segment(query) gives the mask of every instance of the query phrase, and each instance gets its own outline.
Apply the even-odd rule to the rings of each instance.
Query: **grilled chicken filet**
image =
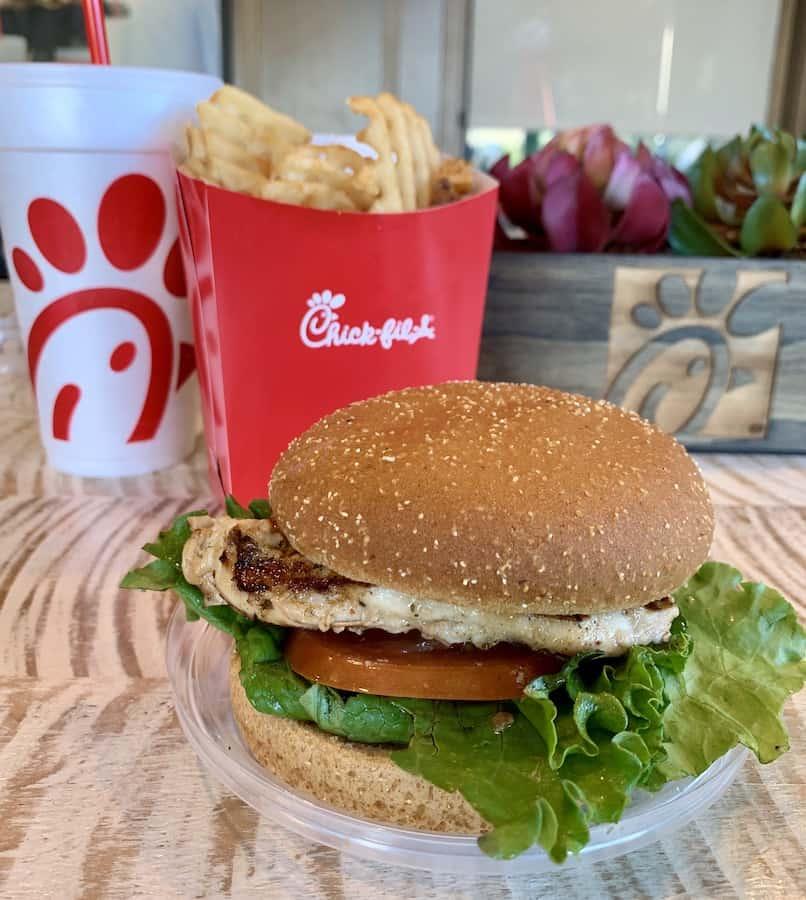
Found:
[[[426,599],[387,588],[353,581],[309,560],[294,550],[274,521],[199,517],[191,520],[193,532],[184,550],[183,569],[186,579],[201,588],[208,600],[228,603],[250,617],[281,626],[337,631],[379,628],[392,634],[418,630],[425,637],[447,643],[468,643],[483,648],[503,641],[566,655],[597,649],[613,656],[627,651],[632,645],[664,642],[678,610],[669,597],[636,609],[583,615],[502,614]]]

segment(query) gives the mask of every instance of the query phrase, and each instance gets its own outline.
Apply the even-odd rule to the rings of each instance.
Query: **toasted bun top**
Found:
[[[319,421],[289,446],[274,470],[269,491],[276,519],[297,551],[345,576],[424,597],[499,612],[569,614],[638,607],[672,592],[705,560],[712,540],[713,514],[704,481],[682,445],[636,415],[607,403],[532,385],[459,382],[394,392],[343,408]]]

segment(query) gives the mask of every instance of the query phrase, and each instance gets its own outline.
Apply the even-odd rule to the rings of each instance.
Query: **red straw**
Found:
[[[82,0],[87,40],[92,64],[109,65],[110,61],[103,0]]]

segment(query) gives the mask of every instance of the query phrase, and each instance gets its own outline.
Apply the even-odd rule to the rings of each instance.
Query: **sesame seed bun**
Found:
[[[490,827],[459,793],[447,792],[395,765],[389,757],[389,748],[346,741],[322,731],[313,724],[260,713],[249,703],[239,679],[240,659],[235,653],[230,668],[230,690],[234,716],[245,742],[258,762],[291,787],[311,794],[317,799],[346,812],[376,821],[415,829],[448,833],[480,834]]]
[[[671,593],[705,561],[713,535],[713,510],[697,467],[679,443],[641,418],[605,402],[529,385],[465,382],[404,390],[350,405],[322,419],[292,443],[276,465],[269,489],[276,520],[297,551],[345,576],[422,597],[500,613],[578,614],[639,607]]]

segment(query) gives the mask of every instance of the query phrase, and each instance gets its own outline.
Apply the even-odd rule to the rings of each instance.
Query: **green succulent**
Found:
[[[754,126],[746,137],[737,136],[718,147],[707,146],[686,173],[692,193],[693,206],[689,207],[679,200],[673,204],[669,243],[676,252],[687,255],[750,256],[806,253],[806,139],[797,139],[787,132]]]

